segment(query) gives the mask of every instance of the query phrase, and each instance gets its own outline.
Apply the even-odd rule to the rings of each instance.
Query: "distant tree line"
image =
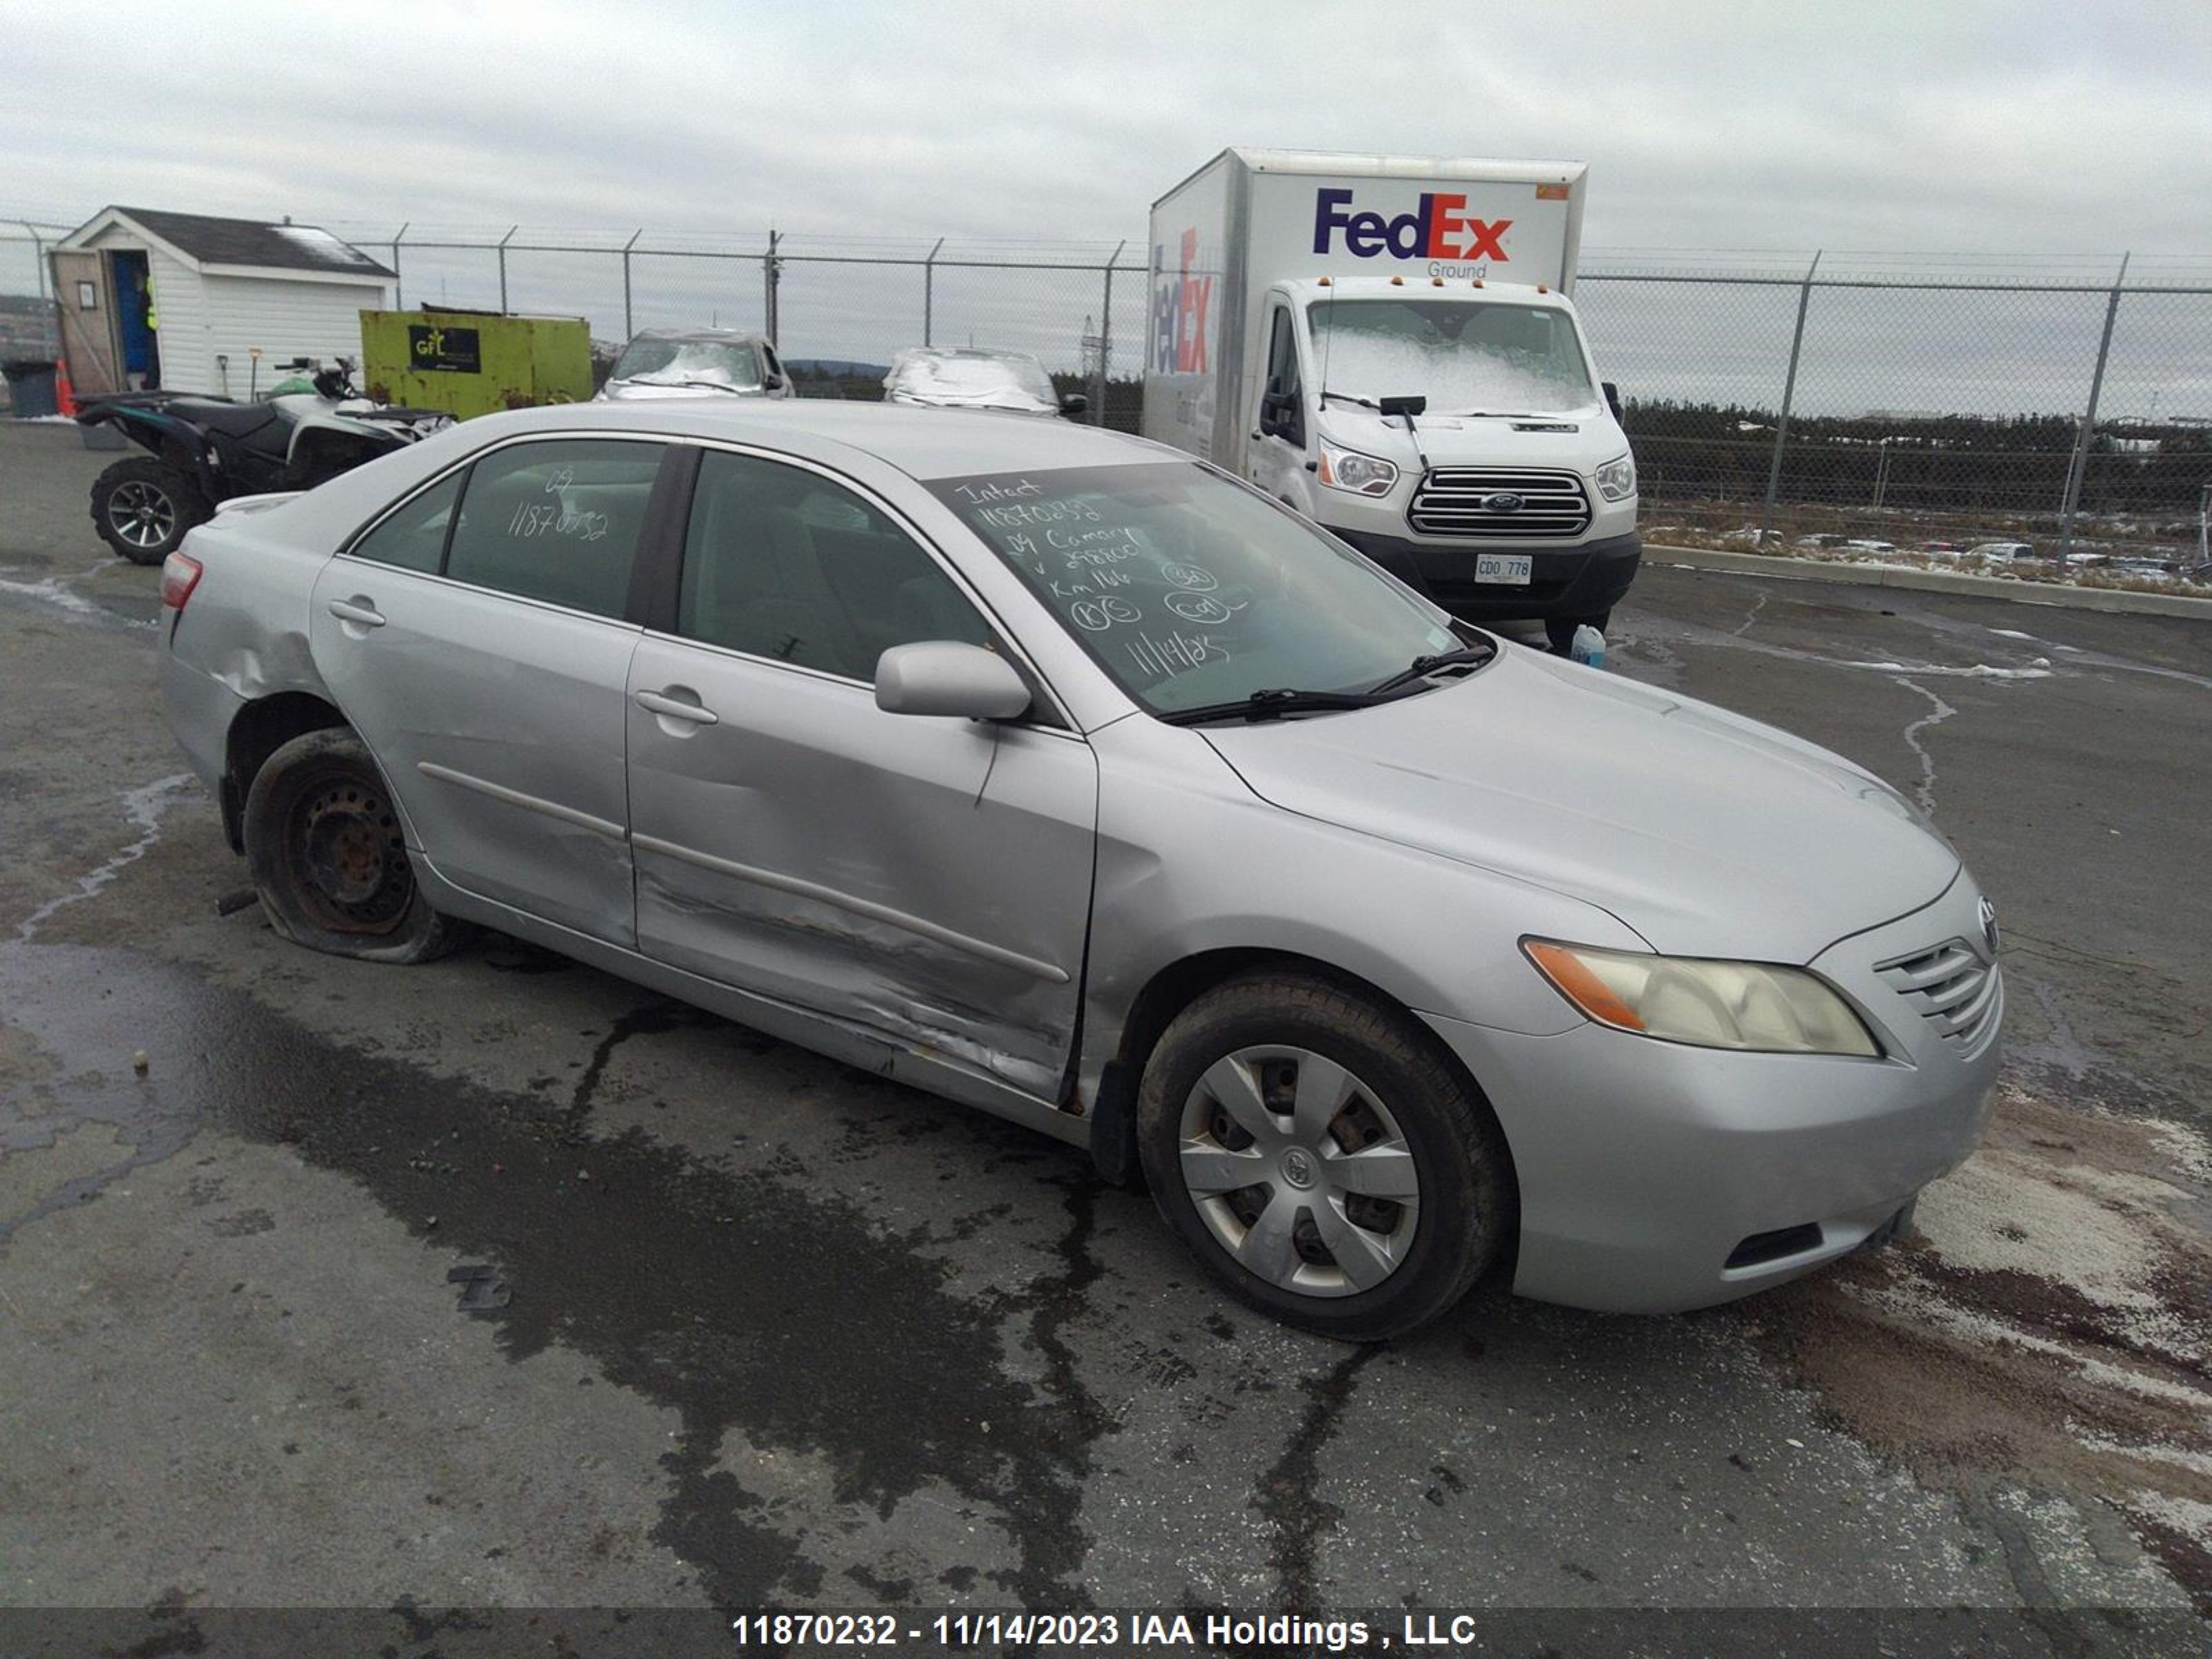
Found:
[[[1934,510],[1986,513],[2054,509],[2061,500],[2079,434],[2078,418],[2062,415],[1984,416],[1791,416],[1782,475],[1782,495],[1793,501]],[[1645,494],[1656,497],[1753,500],[1764,495],[1773,451],[1777,411],[1754,405],[1645,398],[1627,401],[1624,423],[1637,450]],[[2212,428],[2133,423],[2100,428],[2093,436],[2081,500],[2084,511],[2143,514],[2193,513],[2212,474]]]

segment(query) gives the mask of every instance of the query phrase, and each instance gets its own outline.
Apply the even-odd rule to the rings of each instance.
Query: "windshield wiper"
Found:
[[[1245,699],[1169,712],[1158,716],[1164,724],[1189,726],[1230,719],[1258,721],[1299,713],[1337,711],[1363,708],[1389,699],[1370,693],[1317,691],[1289,688],[1273,688],[1255,690]]]
[[[629,384],[678,388],[696,388],[738,393],[746,390],[730,382],[695,379],[671,380],[645,376],[629,376]]]
[[[1495,653],[1493,647],[1485,644],[1461,647],[1436,653],[1418,656],[1405,668],[1370,687],[1365,696],[1373,699],[1404,688],[1442,669],[1461,665],[1477,665],[1488,662]]]
[[[1379,404],[1371,399],[1324,388],[1317,395],[1322,400],[1334,399],[1346,402],[1372,410],[1379,410]]]

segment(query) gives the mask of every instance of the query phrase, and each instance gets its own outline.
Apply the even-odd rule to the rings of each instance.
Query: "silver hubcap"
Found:
[[[173,532],[176,520],[175,507],[166,492],[154,485],[135,480],[120,485],[110,495],[107,514],[109,523],[121,538],[138,548],[160,546]]]
[[[1410,1250],[1418,1221],[1419,1188],[1413,1155],[1388,1107],[1352,1073],[1322,1055],[1293,1046],[1241,1048],[1218,1060],[1205,1073],[1187,1099],[1181,1122],[1180,1167],[1186,1188],[1212,1236],[1237,1262],[1276,1287],[1313,1297],[1346,1296],[1374,1288],[1401,1266]]]

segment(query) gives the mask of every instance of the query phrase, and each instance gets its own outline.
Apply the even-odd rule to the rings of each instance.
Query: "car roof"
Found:
[[[579,428],[636,431],[787,448],[803,455],[818,453],[825,441],[861,451],[920,480],[1008,471],[1187,461],[1187,455],[1127,434],[1064,421],[1009,417],[1006,413],[824,399],[750,399],[702,398],[566,404],[485,416],[465,423],[465,429],[489,437]]]

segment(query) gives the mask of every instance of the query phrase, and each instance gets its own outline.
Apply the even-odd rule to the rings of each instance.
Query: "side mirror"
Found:
[[[785,384],[784,378],[780,373],[771,372],[765,376],[763,384],[763,389],[771,392],[781,390]]]
[[[1080,393],[1063,394],[1059,399],[1059,409],[1061,415],[1070,416],[1080,416],[1088,412],[1089,404],[1087,395]]]
[[[876,705],[885,712],[994,720],[1014,720],[1030,710],[1031,692],[1014,667],[999,654],[980,647],[954,641],[932,641],[896,646],[882,653],[877,668],[875,692]]]
[[[1626,422],[1617,383],[1607,381],[1601,383],[1602,394],[1617,422]]]

